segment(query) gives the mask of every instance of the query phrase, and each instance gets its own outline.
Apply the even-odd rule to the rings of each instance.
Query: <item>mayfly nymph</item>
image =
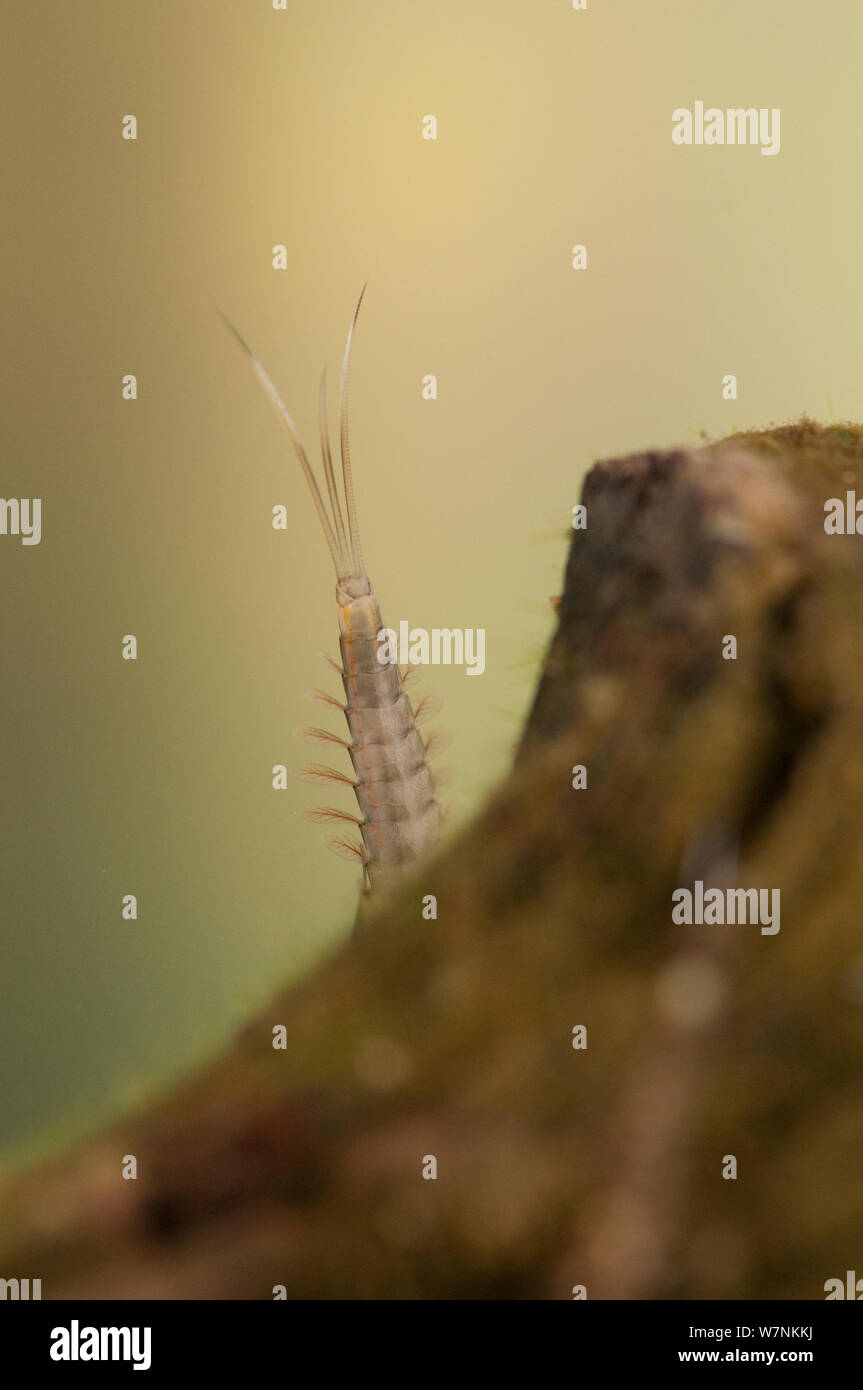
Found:
[[[322,457],[329,511],[292,418],[262,364],[227,317],[221,316],[245,353],[288,432],[314,503],[335,568],[341,664],[331,663],[342,677],[344,704],[321,690],[309,693],[322,704],[343,710],[350,734],[350,741],[320,729],[303,730],[309,739],[346,747],[353,765],[354,778],[318,764],[301,769],[299,774],[318,783],[340,783],[352,786],[359,806],[359,817],[329,806],[308,813],[314,820],[348,822],[359,829],[361,841],[342,834],[330,842],[335,851],[362,863],[365,889],[385,888],[402,870],[433,847],[439,835],[441,812],[429,763],[433,740],[425,741],[416,726],[430,703],[422,700],[414,709],[404,687],[411,673],[381,658],[386,630],[366,568],[361,547],[352,474],[349,431],[349,378],[352,342],[365,286],[362,290],[349,329],[340,380],[340,443],[343,508],[332,460],[327,423],[325,370],[319,389],[319,424]]]

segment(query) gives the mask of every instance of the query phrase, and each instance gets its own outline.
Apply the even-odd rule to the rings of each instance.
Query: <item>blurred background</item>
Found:
[[[219,1048],[247,1014],[345,937],[355,908],[357,875],[296,812],[317,798],[302,782],[275,793],[270,769],[310,760],[293,729],[322,721],[303,697],[309,685],[337,689],[315,652],[338,650],[331,564],[289,442],[213,306],[228,313],[268,367],[317,460],[317,383],[325,362],[333,384],[361,284],[369,282],[353,359],[353,450],[367,563],[388,623],[487,629],[486,674],[432,667],[424,684],[443,698],[455,828],[507,768],[551,627],[572,505],[593,459],[798,417],[859,418],[859,5],[848,0],[817,10],[800,0],[629,0],[547,3],[294,0],[281,12],[269,0],[29,2],[2,17],[2,496],[43,498],[42,544],[1,536],[2,924],[0,936],[0,1155],[8,1165],[43,1152],[124,1110]],[[675,148],[670,113],[693,103],[781,108],[781,154],[765,159],[756,148]],[[120,660],[124,634],[137,635],[138,662]],[[571,269],[573,244],[587,245],[588,270]],[[738,376],[739,400],[722,400],[724,374]],[[123,921],[121,899],[137,894],[138,921]],[[120,138],[124,115],[137,116],[138,140]],[[138,400],[121,398],[126,373],[138,377]],[[422,399],[424,375],[438,377],[438,400]],[[275,504],[288,507],[287,531],[271,527]],[[438,140],[422,139],[423,116],[437,117]],[[286,270],[272,269],[273,245],[286,246]]]

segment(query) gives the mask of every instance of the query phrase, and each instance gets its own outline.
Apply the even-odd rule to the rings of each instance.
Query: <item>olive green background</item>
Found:
[[[860,418],[860,370],[860,5],[789,0],[591,0],[585,13],[563,0],[533,3],[294,0],[280,13],[266,0],[95,0],[7,6],[0,22],[2,189],[2,495],[43,498],[43,543],[35,548],[1,536],[2,930],[0,937],[0,1153],[21,1158],[101,1121],[215,1050],[252,1008],[345,935],[353,912],[358,872],[330,855],[320,830],[294,814],[317,798],[302,782],[273,792],[271,766],[308,760],[295,726],[323,722],[302,697],[310,684],[337,689],[314,653],[336,650],[333,575],[289,442],[212,306],[224,308],[268,365],[317,459],[316,387],[325,361],[333,382],[358,289],[369,280],[353,361],[353,445],[366,558],[389,623],[487,628],[487,674],[433,668],[425,684],[444,698],[454,826],[506,769],[550,627],[571,509],[593,458],[809,414]],[[781,154],[767,159],[755,148],[676,148],[670,140],[672,109],[695,102],[781,108]],[[121,920],[122,894],[139,895],[138,922]],[[120,660],[123,634],[138,636],[138,662]],[[139,400],[121,400],[121,376],[138,375]],[[588,271],[571,270],[573,243],[588,245]],[[721,400],[724,373],[738,375],[739,401]],[[123,114],[138,116],[138,142],[121,140]],[[438,375],[439,400],[421,399],[423,374]],[[289,507],[288,531],[272,531],[271,507]],[[273,244],[287,245],[288,270],[271,268]],[[440,122],[436,143],[419,135],[426,113]]]

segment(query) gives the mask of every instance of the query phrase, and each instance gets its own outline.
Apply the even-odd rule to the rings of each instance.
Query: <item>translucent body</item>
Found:
[[[344,511],[334,471],[327,427],[325,375],[319,391],[319,424],[327,501],[322,494],[293,421],[266,370],[230,321],[223,319],[250,362],[276,412],[288,432],[312,498],[336,572],[342,676],[346,699],[344,707],[324,692],[311,692],[327,706],[343,707],[351,738],[347,743],[322,728],[304,731],[316,741],[346,746],[354,766],[354,780],[322,765],[304,768],[300,774],[318,783],[348,783],[354,787],[360,811],[359,819],[330,806],[311,812],[313,820],[350,823],[360,829],[362,844],[340,836],[330,843],[340,854],[362,861],[366,887],[380,889],[434,845],[442,819],[428,762],[428,748],[417,728],[418,712],[411,707],[398,666],[378,660],[383,623],[377,601],[365,572],[354,493],[349,432],[348,389],[352,340],[363,295],[362,291],[350,326],[341,374],[339,433]]]
[[[426,746],[418,729],[398,666],[377,659],[384,644],[379,635],[384,627],[378,602],[369,585],[369,592],[339,604],[339,617],[342,676],[346,700],[345,714],[351,736],[349,752],[356,776],[355,791],[360,810],[365,867],[370,888],[379,888],[393,878],[400,868],[422,856],[438,840],[441,812],[435,797],[433,777],[426,758]],[[348,597],[343,587],[337,586],[337,599]]]

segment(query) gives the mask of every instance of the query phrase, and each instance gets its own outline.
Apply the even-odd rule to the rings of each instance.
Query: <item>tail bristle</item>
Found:
[[[358,317],[366,288],[364,284],[357,303],[349,330],[342,368],[340,388],[340,439],[343,482],[346,504],[349,540],[353,564],[353,575],[365,575],[365,567],[360,538],[352,473],[349,430],[349,381],[352,343]]]
[[[340,569],[344,569],[349,555],[349,548],[341,506],[336,486],[328,431],[326,401],[326,368],[323,370],[319,391],[319,426],[322,456],[329,499],[339,546],[341,559]]]
[[[231,321],[219,308],[217,312],[249,361],[267,396],[288,433],[313,500],[338,578],[365,577],[365,564],[362,552],[352,472],[349,421],[349,385],[352,345],[360,308],[366,289],[364,285],[359,297],[350,326],[341,370],[339,416],[340,443],[344,513],[336,482],[328,431],[326,401],[326,373],[322,374],[318,402],[319,426],[324,475],[329,503],[328,509],[294,421],[262,363]]]
[[[270,377],[256,355],[231,321],[221,310],[216,309],[221,318],[249,360],[267,395],[289,435],[311,494],[338,577],[344,567],[342,551],[326,508],[316,479],[295,424]]]

